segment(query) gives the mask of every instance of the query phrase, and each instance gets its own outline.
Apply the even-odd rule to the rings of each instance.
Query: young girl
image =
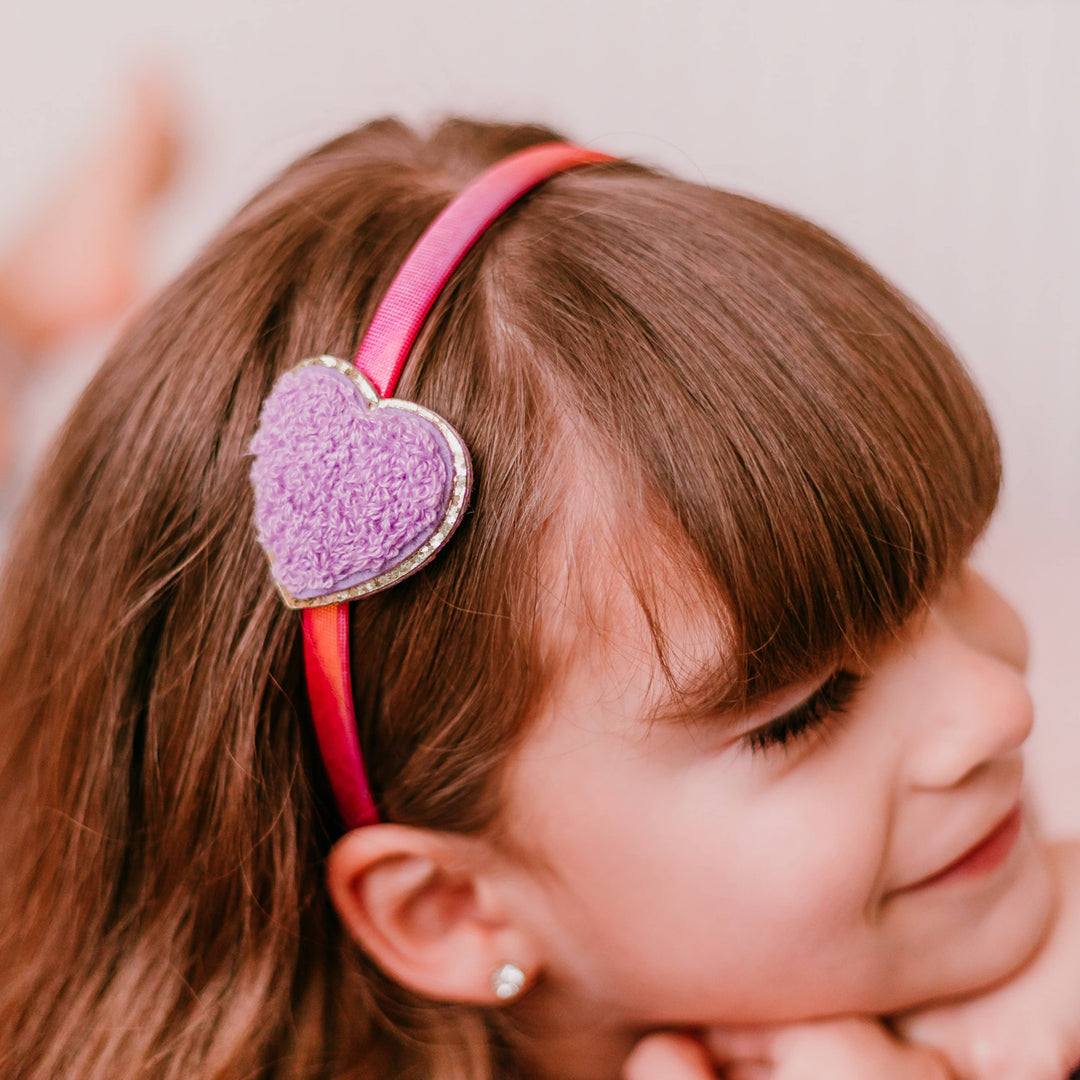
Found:
[[[358,395],[349,366],[302,359],[355,356],[397,271],[434,217],[480,175],[519,150],[559,139],[546,129],[449,120],[424,139],[395,121],[376,121],[309,154],[268,186],[126,332],[73,413],[25,513],[6,572],[2,637],[0,1052],[4,1075],[28,1078],[633,1077],[946,1077],[945,1058],[898,1041],[896,1030],[935,1045],[963,1075],[989,1076],[1035,1032],[1060,1077],[1079,1059],[1075,856],[1045,851],[1023,806],[1020,748],[1031,726],[1023,630],[1011,609],[964,562],[994,508],[1000,479],[997,442],[982,402],[949,347],[903,297],[836,240],[789,213],[621,161],[583,159],[517,196],[484,230],[435,297],[393,396],[439,414],[401,421],[456,509],[421,548],[414,537],[374,571],[328,573],[339,607],[293,611],[307,580],[287,578],[310,491],[329,481],[287,440],[336,438],[337,406],[293,407],[313,385]],[[351,646],[334,671],[333,645],[316,611],[339,613]],[[351,534],[309,560],[321,574]],[[276,515],[301,509],[282,548]],[[985,1048],[1019,1014],[1021,1037]],[[352,730],[327,728],[326,715],[356,715]]]

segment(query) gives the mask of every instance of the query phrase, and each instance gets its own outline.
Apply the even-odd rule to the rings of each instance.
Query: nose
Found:
[[[939,599],[939,609],[969,642],[980,647],[984,651],[1010,663],[1020,671],[1026,671],[1029,658],[1029,642],[1026,628],[1019,614],[1005,598],[980,574],[965,563],[954,579],[946,584]]]
[[[983,769],[1017,751],[1031,732],[1034,720],[1033,704],[1022,673],[1011,659],[985,647],[985,643],[960,631],[947,619],[932,612],[912,658],[920,661],[915,693],[923,695],[921,717],[908,760],[909,781],[916,787],[937,789],[957,787]]]

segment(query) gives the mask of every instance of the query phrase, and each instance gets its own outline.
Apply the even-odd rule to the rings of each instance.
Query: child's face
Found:
[[[1028,815],[1017,832],[1006,827],[962,868],[939,875],[983,839],[1019,804],[1023,771],[1020,748],[1032,725],[1032,704],[1025,685],[1026,637],[1017,615],[981,578],[967,568],[943,590],[931,609],[913,618],[903,638],[864,660],[864,679],[847,709],[788,745],[760,749],[762,725],[809,697],[828,672],[750,714],[708,727],[643,721],[660,680],[644,620],[628,596],[612,599],[613,626],[599,643],[576,653],[572,670],[546,707],[509,774],[508,795],[515,836],[552,868],[529,879],[529,911],[548,952],[545,968],[552,985],[602,1006],[607,1015],[645,1023],[754,1022],[850,1011],[883,1013],[986,984],[1015,968],[1035,948],[1052,906],[1050,879]],[[690,623],[669,628],[692,657],[695,638]]]

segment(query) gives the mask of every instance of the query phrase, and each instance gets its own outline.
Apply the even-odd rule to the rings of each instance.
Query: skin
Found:
[[[514,1006],[523,1055],[536,1075],[564,1080],[703,1080],[720,1072],[727,1080],[800,1080],[823,1075],[881,1080],[1004,1080],[1005,1076],[1053,1077],[1030,1071],[1016,1014],[1045,1016],[1052,1061],[1067,1060],[1073,1034],[1058,1029],[1080,1011],[1073,975],[1080,923],[1080,868],[1074,858],[1070,888],[1023,806],[1022,744],[1031,730],[1034,710],[1025,683],[1027,638],[1017,614],[976,572],[964,566],[891,642],[840,665],[862,679],[846,709],[789,745],[753,750],[767,724],[815,691],[828,671],[743,715],[710,717],[707,722],[651,721],[664,686],[643,614],[622,582],[608,581],[600,603],[577,609],[583,590],[567,589],[556,625],[569,661],[503,778],[509,837],[461,837],[389,823],[352,831],[333,849],[328,867],[331,895],[352,934],[393,979],[432,999],[496,1005],[489,974],[509,958],[526,972],[526,988]],[[674,586],[663,618],[682,675],[707,662],[715,624]],[[994,860],[966,873],[940,875],[1020,807],[1020,826]],[[985,1025],[1018,1037],[1004,1040],[1024,1066],[1010,1074],[972,1061]],[[877,1017],[898,1017],[898,1032],[923,1046],[901,1041]]]
[[[731,1039],[706,1036],[703,1042],[688,1037],[663,1033],[647,1036],[634,1049],[624,1066],[622,1080],[714,1080],[718,1066],[725,1080],[868,1080],[948,1080],[952,1075],[943,1057],[931,1051],[904,1044],[889,1034],[881,1025],[864,1017],[788,1025],[774,1031],[738,1040],[743,1046],[737,1049]]]
[[[1027,965],[1003,982],[973,996],[911,1011],[895,1020],[894,1027],[910,1041],[934,1047],[945,1055],[961,1080],[1009,1080],[1017,1076],[1029,1080],[1061,1080],[1080,1064],[1080,980],[1076,978],[1077,958],[1080,954],[1080,842],[1053,844],[1048,850],[1059,887],[1059,905],[1046,941]]]
[[[156,77],[147,75],[130,82],[123,110],[108,133],[102,135],[62,176],[49,197],[28,219],[24,230],[0,260],[0,328],[29,359],[37,356],[74,334],[102,320],[114,317],[133,301],[141,279],[142,245],[148,214],[175,178],[180,150],[179,118],[172,89]]]
[[[147,76],[130,83],[122,113],[107,132],[70,165],[49,196],[27,219],[22,232],[0,257],[0,479],[6,474],[14,456],[11,421],[22,390],[22,381],[50,352],[72,337],[121,314],[135,300],[141,284],[144,240],[150,212],[175,179],[180,153],[179,117],[171,89],[157,78]]]
[[[790,746],[752,753],[747,735],[808,695],[820,680],[791,689],[750,716],[718,718],[713,725],[646,722],[661,686],[645,625],[629,596],[610,596],[604,625],[592,631],[593,647],[573,649],[575,660],[519,754],[507,782],[508,818],[533,870],[517,879],[515,908],[544,966],[544,986],[533,1009],[540,1071],[565,1077],[614,1075],[635,1040],[652,1028],[776,1024],[849,1014],[885,1015],[985,988],[1020,968],[1041,945],[1054,909],[1054,877],[1028,814],[1005,858],[989,870],[920,885],[982,840],[1022,799],[1022,746],[1034,717],[1025,679],[1028,641],[1016,613],[977,573],[965,567],[895,640],[857,663],[864,680],[846,714]],[[700,661],[693,612],[668,624],[688,665]]]

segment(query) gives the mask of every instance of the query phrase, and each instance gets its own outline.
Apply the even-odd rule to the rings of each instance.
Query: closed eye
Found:
[[[789,748],[798,741],[823,730],[845,712],[864,680],[864,675],[840,668],[831,675],[806,700],[777,717],[743,736],[743,741],[754,754],[764,754],[777,747]]]

